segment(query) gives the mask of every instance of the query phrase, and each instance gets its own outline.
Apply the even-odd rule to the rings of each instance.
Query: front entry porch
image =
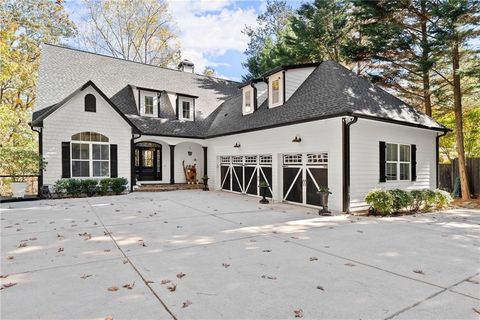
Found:
[[[162,145],[157,143],[149,142],[140,142],[135,145],[135,173],[136,181],[140,182],[145,181],[162,181]]]

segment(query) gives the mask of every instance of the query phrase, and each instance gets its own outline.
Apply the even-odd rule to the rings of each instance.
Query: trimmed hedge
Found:
[[[71,178],[67,179],[61,179],[56,181],[53,187],[55,193],[60,197],[68,196],[77,197],[84,195],[91,197],[95,195],[105,195],[109,193],[120,194],[126,190],[128,182],[128,180],[124,178],[106,178],[98,180],[96,179],[78,179]]]
[[[376,214],[389,215],[389,214],[403,211],[416,212],[420,210],[424,211],[428,211],[432,209],[441,209],[449,206],[449,205],[453,200],[448,192],[441,190],[434,190],[427,189],[407,191],[399,189],[386,190],[378,189],[373,189],[366,195],[365,200],[371,207],[370,211]]]

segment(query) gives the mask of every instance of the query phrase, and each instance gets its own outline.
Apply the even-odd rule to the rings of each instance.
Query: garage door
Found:
[[[260,195],[259,185],[261,181],[266,181],[270,187],[267,193],[267,198],[272,196],[272,155],[248,155],[246,156],[220,156],[220,165],[221,187],[224,190],[258,196]]]
[[[328,187],[328,153],[297,153],[295,154],[287,154],[283,155],[283,200],[289,202],[297,203],[316,206],[320,206],[320,198],[317,192],[320,187]]]

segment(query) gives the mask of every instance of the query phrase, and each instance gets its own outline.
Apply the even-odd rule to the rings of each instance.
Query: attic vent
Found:
[[[179,63],[178,68],[181,71],[192,73],[194,73],[194,63],[186,59],[183,60],[183,61]]]

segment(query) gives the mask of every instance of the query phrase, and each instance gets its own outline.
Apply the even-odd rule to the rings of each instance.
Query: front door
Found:
[[[139,181],[153,181],[162,179],[162,154],[161,145],[150,143],[142,143],[137,145],[135,149],[135,163],[137,179]]]

